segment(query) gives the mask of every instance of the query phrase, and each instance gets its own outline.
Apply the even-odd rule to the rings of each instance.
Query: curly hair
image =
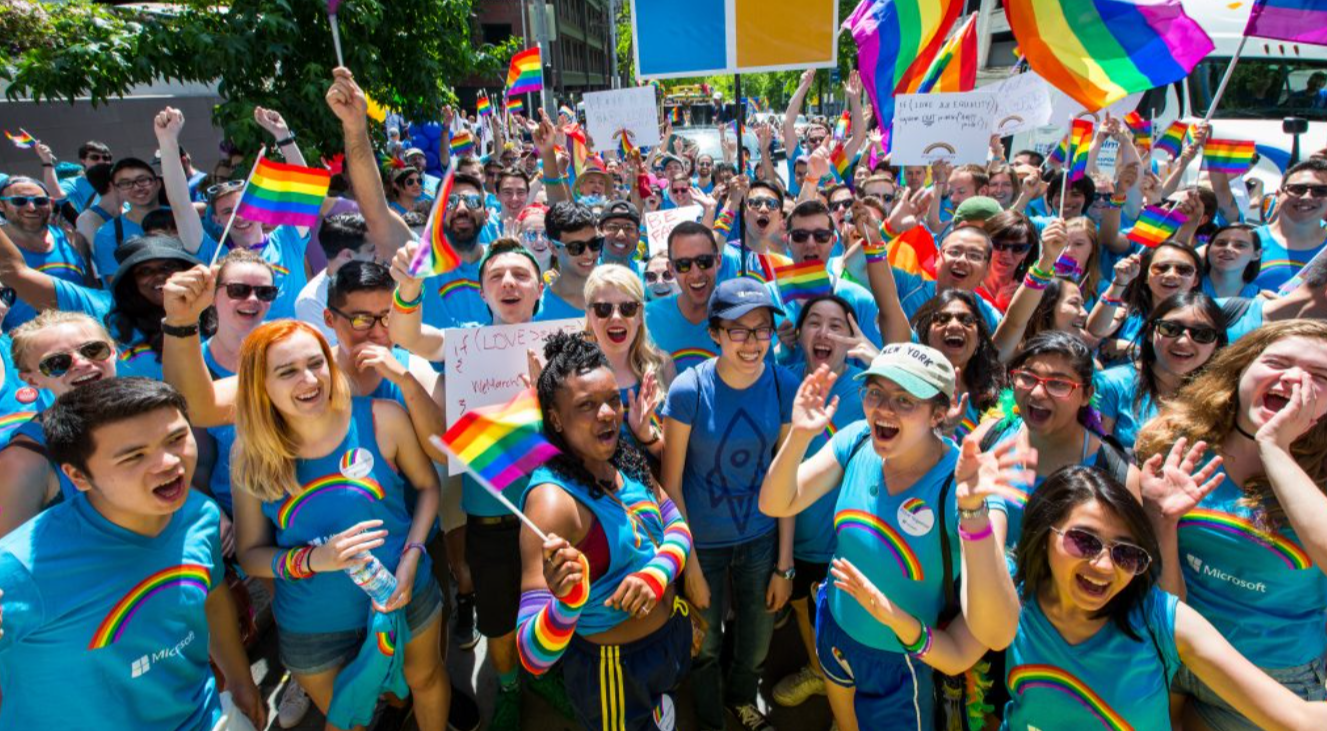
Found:
[[[961,301],[976,320],[976,348],[961,374],[972,404],[980,413],[995,405],[1006,382],[1006,372],[988,326],[981,313],[976,295],[967,290],[949,289],[941,292],[924,304],[913,317],[911,323],[920,343],[926,344],[931,327],[936,315],[953,301]]]

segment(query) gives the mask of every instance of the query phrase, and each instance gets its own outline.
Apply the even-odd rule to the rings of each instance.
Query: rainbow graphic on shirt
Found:
[[[150,344],[146,343],[141,343],[127,349],[119,355],[120,362],[129,362],[134,360],[145,354],[150,354],[152,351]]]
[[[277,275],[284,276],[290,274],[289,269],[276,263],[268,262],[271,267]]]
[[[911,514],[915,515],[927,507],[924,501],[918,498],[914,497],[906,500],[901,504],[900,509]]]
[[[389,657],[394,656],[396,651],[395,640],[395,632],[376,632],[376,638],[377,648],[382,655]]]
[[[1087,685],[1068,672],[1054,666],[1046,665],[1019,665],[1012,669],[1008,676],[1008,687],[1011,695],[1019,695],[1031,688],[1042,688],[1060,692],[1080,704],[1100,722],[1102,727],[1110,731],[1132,731],[1133,727],[1107,704]]]
[[[909,545],[895,529],[873,514],[858,510],[843,510],[836,514],[834,522],[836,535],[850,529],[863,531],[885,546],[893,556],[904,576],[911,581],[924,581],[924,572],[921,563]]]
[[[684,348],[671,354],[679,373],[684,370],[716,356],[716,353],[700,348]]]
[[[19,412],[0,416],[0,432],[7,431],[18,427],[31,420],[36,416],[36,412]]]
[[[1007,505],[1011,504],[1021,509],[1025,508],[1029,499],[1029,492],[1009,485],[1006,489],[1000,489],[1000,495],[1004,500]]]
[[[57,277],[62,272],[67,272],[75,275],[81,278],[85,276],[84,270],[76,264],[65,262],[56,261],[45,263],[37,267],[37,271],[47,273]]]
[[[438,290],[438,295],[444,299],[458,292],[465,291],[480,292],[480,286],[478,281],[470,279],[457,279],[443,285]]]
[[[1303,570],[1313,567],[1313,561],[1301,547],[1284,536],[1264,531],[1245,518],[1209,509],[1196,509],[1181,517],[1178,528],[1203,528],[1227,534],[1250,541],[1273,553],[1292,570]]]
[[[637,549],[642,545],[640,529],[648,531],[646,523],[647,518],[651,517],[661,529],[663,522],[661,513],[657,504],[651,500],[644,500],[627,505],[628,515],[632,528]]]
[[[358,495],[370,501],[382,501],[386,495],[383,489],[375,480],[364,478],[360,479],[350,478],[337,474],[323,477],[305,485],[303,490],[299,495],[289,496],[283,503],[278,512],[278,524],[281,529],[287,529],[300,510],[315,496],[343,491]]]
[[[831,420],[827,425],[824,432],[824,435],[827,440],[832,440],[838,430]]]
[[[208,567],[196,564],[183,564],[163,569],[149,576],[135,586],[118,601],[102,621],[89,643],[88,650],[102,649],[118,641],[122,635],[127,625],[139,608],[149,599],[158,593],[176,586],[189,586],[199,588],[205,595],[211,590],[211,576]]]

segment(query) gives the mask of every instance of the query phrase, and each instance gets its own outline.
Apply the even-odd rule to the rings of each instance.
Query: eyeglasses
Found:
[[[142,189],[147,189],[157,182],[156,176],[142,176],[131,180],[121,180],[113,183],[118,190],[127,191],[135,188]]]
[[[47,196],[8,196],[0,199],[8,202],[18,208],[22,208],[26,207],[30,204],[38,208],[44,208],[50,204],[51,198]]]
[[[671,260],[676,273],[683,274],[687,273],[691,270],[693,263],[703,271],[707,271],[714,267],[717,260],[717,255],[713,254],[705,254],[694,257],[678,258]]]
[[[834,239],[834,231],[831,229],[818,229],[812,230],[794,229],[789,232],[789,237],[793,243],[803,244],[813,237],[817,243],[823,244],[828,243]]]
[[[1154,263],[1149,267],[1149,271],[1153,274],[1158,275],[1162,275],[1172,271],[1177,275],[1181,277],[1190,277],[1195,275],[1197,270],[1193,265],[1182,263],[1171,263],[1164,262],[1160,263]]]
[[[483,207],[483,198],[477,194],[453,194],[448,197],[447,203],[451,207],[457,207],[460,203],[464,203],[469,209],[475,210]]]
[[[1284,190],[1289,194],[1296,197],[1302,197],[1311,196],[1318,199],[1327,198],[1327,185],[1293,184],[1288,184],[1284,186]]]
[[[633,301],[619,303],[599,302],[591,303],[591,309],[596,316],[601,319],[609,319],[616,310],[622,317],[627,319],[634,318],[640,310],[640,303]]]
[[[90,153],[83,159],[85,159],[93,163],[109,163],[113,161],[113,157],[108,154],[94,153]]]
[[[1108,202],[1113,197],[1113,193],[1103,192],[1095,192],[1093,198],[1093,204],[1100,204]]]
[[[587,241],[565,242],[555,242],[556,245],[564,249],[573,257],[582,255],[588,247],[592,253],[597,253],[602,250],[604,243],[604,236],[597,236]]]
[[[850,197],[849,199],[844,199],[836,202],[830,203],[828,207],[832,211],[836,211],[847,210],[851,208],[854,202]]]
[[[637,226],[630,224],[606,224],[600,227],[604,233],[608,235],[617,236],[634,234],[639,230]]]
[[[1006,242],[998,240],[993,240],[992,245],[994,250],[1011,252],[1017,254],[1022,254],[1028,252],[1032,247],[1031,242],[1021,242],[1017,243],[1011,242]]]
[[[262,302],[273,302],[279,294],[279,288],[271,285],[252,285],[241,283],[225,283],[217,285],[219,289],[223,287],[229,299],[246,300],[252,295]]]
[[[868,386],[862,390],[862,403],[865,408],[871,410],[883,407],[899,415],[904,415],[912,413],[920,406],[922,402],[911,397],[900,394],[891,397],[882,389],[872,386]]]
[[[1078,528],[1071,528],[1064,531],[1052,528],[1062,538],[1065,551],[1072,557],[1093,562],[1105,551],[1109,549],[1111,561],[1117,568],[1136,576],[1144,574],[1152,562],[1151,556],[1141,547],[1126,542],[1108,542],[1085,530]]]
[[[649,271],[644,272],[644,281],[648,284],[660,281],[670,282],[674,280],[674,276],[671,270],[665,270],[661,272]]]
[[[110,344],[104,341],[89,341],[78,346],[69,352],[61,352],[48,355],[39,362],[38,369],[44,376],[57,378],[63,376],[69,371],[73,364],[73,353],[77,353],[85,360],[97,362],[105,361],[111,356],[112,348]]]
[[[765,210],[774,211],[780,209],[780,204],[778,199],[770,197],[753,197],[747,199],[746,205],[749,210]]]
[[[987,260],[987,253],[983,251],[979,251],[974,249],[950,248],[943,249],[941,253],[947,258],[954,259],[964,259],[976,263],[981,263]]]
[[[1190,326],[1176,321],[1166,320],[1160,320],[1155,322],[1154,326],[1157,333],[1164,338],[1175,339],[1186,333],[1195,343],[1204,344],[1210,344],[1216,341],[1218,336],[1218,331],[1214,328],[1206,326]]]
[[[754,328],[735,327],[733,328],[721,328],[733,342],[740,343],[746,342],[753,334],[760,342],[767,342],[771,340],[775,331],[772,326],[761,326]]]
[[[374,326],[380,324],[384,327],[388,327],[390,312],[379,315],[375,315],[364,313],[352,315],[343,312],[335,308],[329,307],[328,309],[334,314],[347,320],[353,330],[362,332],[371,330]]]
[[[1019,369],[1010,373],[1014,387],[1023,391],[1032,392],[1039,384],[1052,397],[1058,399],[1064,399],[1069,397],[1084,384],[1078,382],[1059,378],[1043,378],[1027,370]]]
[[[977,318],[973,314],[967,313],[936,312],[932,317],[931,325],[943,327],[955,320],[964,327],[974,327],[977,323]]]

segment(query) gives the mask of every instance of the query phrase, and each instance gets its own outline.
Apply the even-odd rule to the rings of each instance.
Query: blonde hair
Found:
[[[1065,223],[1068,236],[1080,231],[1086,234],[1091,244],[1091,252],[1087,261],[1080,264],[1084,273],[1083,278],[1078,282],[1080,289],[1085,295],[1096,295],[1101,277],[1100,263],[1101,255],[1101,247],[1097,225],[1084,215],[1070,219]]]
[[[47,328],[67,324],[80,325],[90,327],[100,334],[111,346],[113,352],[118,350],[115,342],[102,323],[82,312],[49,309],[41,312],[34,318],[16,327],[10,332],[12,361],[21,373],[33,370],[26,363],[38,335]]]
[[[669,385],[664,382],[664,370],[665,356],[652,342],[647,333],[644,322],[644,289],[639,276],[624,266],[616,264],[601,264],[591,272],[584,287],[584,294],[588,313],[594,294],[606,288],[613,288],[628,296],[641,305],[640,326],[629,352],[629,364],[639,382],[643,382],[647,375],[653,373],[661,386],[665,388]],[[586,333],[593,341],[593,333],[587,316]]]
[[[351,388],[339,369],[329,344],[317,329],[300,321],[284,319],[261,325],[246,337],[241,348],[238,372],[238,390],[236,410],[236,442],[232,451],[233,486],[269,503],[297,493],[301,488],[296,476],[296,462],[300,445],[285,418],[272,404],[266,388],[268,362],[267,355],[272,345],[302,332],[316,339],[327,363],[331,378],[330,405],[336,411],[349,409]]]
[[[221,275],[230,265],[251,264],[258,265],[266,269],[275,282],[275,271],[271,264],[258,253],[247,248],[237,248],[232,250],[219,260],[218,280],[222,279]]]
[[[1156,454],[1165,454],[1179,438],[1186,437],[1191,445],[1203,439],[1219,453],[1219,445],[1235,428],[1240,407],[1238,389],[1242,374],[1263,351],[1280,340],[1292,337],[1302,337],[1320,341],[1327,347],[1327,322],[1299,319],[1267,324],[1215,353],[1211,361],[1165,404],[1157,417],[1140,430],[1136,445],[1136,455],[1139,465]],[[1290,450],[1297,463],[1321,490],[1327,491],[1327,419],[1323,419],[1295,441]],[[1259,474],[1242,486],[1246,495],[1242,504],[1265,510],[1269,529],[1283,522],[1285,514],[1272,491],[1266,476]]]

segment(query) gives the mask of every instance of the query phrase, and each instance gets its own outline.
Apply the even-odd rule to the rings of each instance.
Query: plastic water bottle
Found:
[[[387,605],[397,586],[397,581],[394,575],[384,567],[378,559],[369,552],[360,553],[360,559],[368,559],[352,565],[345,570],[356,584],[369,595],[372,600],[381,606]]]

